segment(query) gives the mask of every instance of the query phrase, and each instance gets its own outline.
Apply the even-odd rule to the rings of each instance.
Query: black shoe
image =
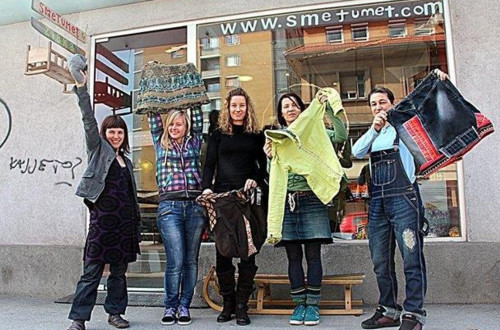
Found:
[[[233,315],[236,313],[236,305],[235,298],[234,294],[230,295],[226,296],[228,297],[224,297],[223,305],[223,309],[222,311],[217,318],[217,322],[219,323],[223,323],[227,322],[231,320]]]
[[[237,306],[236,311],[236,323],[243,326],[247,325],[251,323],[250,318],[249,318],[247,313],[248,309],[248,305],[239,303]]]
[[[404,314],[402,317],[402,322],[400,327],[399,330],[421,330],[423,326],[422,325],[417,319],[415,315],[409,314]]]
[[[72,324],[71,325],[68,329],[69,330],[85,330],[85,321],[79,320],[73,320]]]
[[[191,324],[192,320],[190,316],[190,314],[189,309],[183,306],[182,305],[179,309],[178,314],[178,319],[177,321],[179,325],[187,325]]]
[[[108,324],[109,324],[117,328],[127,328],[130,326],[129,322],[121,317],[122,316],[118,314],[116,315],[109,315],[108,320]]]
[[[166,325],[172,325],[176,322],[177,318],[176,316],[177,312],[178,311],[174,308],[166,308],[163,316],[161,320],[161,324]]]
[[[366,320],[361,323],[361,325],[363,329],[375,329],[387,327],[396,327],[401,325],[399,318],[397,319],[393,319],[388,317],[382,314],[386,311],[384,307],[380,306],[376,309],[376,310],[374,314],[371,318]]]

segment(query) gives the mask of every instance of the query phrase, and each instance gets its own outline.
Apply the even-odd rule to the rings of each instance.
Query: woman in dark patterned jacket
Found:
[[[85,321],[89,321],[97,296],[97,291],[105,265],[109,264],[110,274],[107,280],[107,295],[104,305],[105,311],[109,314],[108,323],[118,328],[128,328],[130,323],[121,317],[125,312],[128,303],[126,275],[128,263],[136,261],[137,253],[139,253],[139,235],[140,219],[132,163],[125,155],[130,151],[126,124],[122,118],[114,115],[106,117],[101,124],[100,134],[92,109],[86,85],[86,75],[79,71],[78,77],[74,74],[76,85],[74,90],[78,97],[85,134],[88,158],[88,166],[77,189],[76,194],[83,198],[90,211],[90,224],[84,252],[84,263],[83,274],[78,282],[69,317],[73,322],[68,330],[85,330]]]

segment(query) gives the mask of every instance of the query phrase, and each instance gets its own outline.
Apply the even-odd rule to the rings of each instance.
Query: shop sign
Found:
[[[46,37],[72,53],[75,54],[77,53],[85,56],[85,51],[61,35],[51,29],[36,19],[32,17],[31,22],[32,27]]]
[[[47,18],[54,23],[84,43],[86,43],[87,36],[86,33],[73,24],[67,20],[61,15],[48,7],[43,3],[38,0],[32,0],[32,9]]]
[[[373,5],[346,7],[340,7],[322,10],[279,15],[258,17],[241,20],[231,21],[227,21],[211,24],[198,26],[198,38],[202,38],[210,36],[216,36],[238,34],[291,28],[295,29],[344,24],[363,23],[376,20],[401,19],[412,17],[428,17],[438,14],[443,14],[443,6],[442,1],[406,1],[398,2],[390,1],[392,2]]]

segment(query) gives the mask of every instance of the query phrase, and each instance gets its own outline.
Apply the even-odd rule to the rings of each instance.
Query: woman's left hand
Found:
[[[446,81],[444,80],[449,79],[449,76],[444,72],[438,69],[434,69],[434,72],[441,81]]]
[[[328,99],[328,96],[324,94],[320,94],[322,95],[319,95],[318,99],[321,104],[325,103]]]
[[[257,187],[257,182],[255,180],[251,179],[247,179],[244,187],[244,191],[246,191],[252,188]]]

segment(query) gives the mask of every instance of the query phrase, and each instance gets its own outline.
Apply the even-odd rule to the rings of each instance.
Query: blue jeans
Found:
[[[191,303],[198,275],[198,258],[201,241],[201,237],[207,223],[202,207],[195,200],[182,200],[174,201],[170,200],[160,201],[158,212],[158,217],[157,222],[164,244],[167,259],[164,280],[165,296],[164,303],[166,308],[178,308],[180,305],[189,308]]]
[[[104,263],[87,263],[84,264],[83,274],[78,282],[69,317],[72,320],[78,320],[89,321],[91,317],[91,313],[96,301],[99,283],[102,276],[105,265]],[[110,265],[110,274],[107,280],[107,294],[104,306],[105,312],[111,315],[124,314],[128,303],[127,286],[125,274],[129,263],[110,264]]]
[[[372,179],[372,197],[369,210],[369,246],[380,295],[379,304],[390,309],[397,309],[397,292],[398,288],[394,262],[396,241],[402,256],[406,283],[406,296],[403,306],[406,313],[414,314],[421,323],[425,322],[425,312],[422,307],[427,288],[426,269],[423,251],[423,237],[424,211],[417,184],[412,184],[407,177],[397,149],[371,153]]]

